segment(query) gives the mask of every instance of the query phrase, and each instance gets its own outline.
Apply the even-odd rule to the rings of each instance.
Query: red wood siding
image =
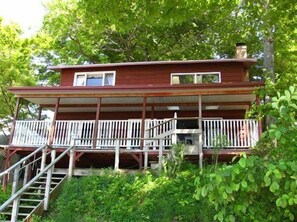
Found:
[[[245,110],[211,110],[209,111],[203,111],[201,115],[205,118],[217,117],[221,117],[225,119],[244,119]],[[116,120],[137,119],[141,119],[142,112],[100,112],[100,120]],[[95,120],[96,113],[92,112],[69,113],[65,112],[66,113],[60,113],[56,116],[58,120]],[[174,111],[156,112],[155,110],[154,114],[154,118],[160,119],[165,118],[173,118],[174,114]],[[177,112],[177,117],[193,117],[198,116],[198,112],[190,111],[181,111]],[[146,118],[151,118],[151,113],[146,111]]]
[[[233,62],[228,63],[209,63],[205,64],[201,63],[197,64],[181,64],[147,65],[127,66],[123,66],[100,68],[76,69],[66,69],[62,71],[61,76],[61,86],[73,86],[74,76],[74,72],[93,71],[116,71],[116,86],[135,85],[169,85],[170,81],[171,73],[177,73],[200,72],[221,72],[221,78],[222,82],[240,82],[244,81],[244,68],[241,63]]]

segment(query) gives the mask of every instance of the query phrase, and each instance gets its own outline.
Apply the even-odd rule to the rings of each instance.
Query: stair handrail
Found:
[[[0,206],[0,212],[2,212],[14,201],[36,181],[47,171],[50,169],[61,159],[70,151],[76,147],[73,145],[69,147],[63,152],[53,161],[48,165],[39,173],[26,184],[19,190],[15,193],[5,202]],[[56,148],[52,148],[52,150],[58,149]]]
[[[0,173],[0,179],[4,176],[8,174],[20,165],[22,164],[35,155],[35,154],[44,149],[47,148],[47,145],[43,145],[27,156],[23,158],[13,165],[7,169]]]

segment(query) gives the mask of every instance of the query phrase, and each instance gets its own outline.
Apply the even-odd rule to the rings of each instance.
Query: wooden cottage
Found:
[[[48,69],[60,72],[61,76],[60,85],[55,87],[16,87],[9,89],[18,99],[13,128],[8,149],[7,168],[9,164],[9,158],[16,153],[25,155],[46,144],[61,151],[75,143],[76,148],[75,163],[76,167],[113,167],[115,160],[120,168],[141,168],[149,166],[149,162],[156,159],[168,151],[172,144],[181,142],[186,144],[186,154],[188,158],[202,162],[203,157],[210,155],[217,146],[222,146],[221,155],[236,154],[243,151],[248,152],[258,141],[261,131],[261,123],[257,120],[245,119],[245,114],[253,103],[257,103],[257,99],[253,92],[257,86],[264,85],[260,82],[250,82],[248,71],[250,67],[256,63],[255,59],[243,58],[227,59],[172,61],[136,62],[105,64],[52,66]],[[27,100],[39,106],[41,111],[46,109],[54,111],[54,116],[52,121],[38,119],[34,120],[18,120],[18,109],[19,99]],[[223,139],[225,141],[223,145],[217,142]]]

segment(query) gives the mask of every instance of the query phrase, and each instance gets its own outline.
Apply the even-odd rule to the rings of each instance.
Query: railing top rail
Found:
[[[115,141],[118,140],[132,140],[130,141],[134,140],[138,141],[139,140],[145,140],[156,141],[161,139],[166,140],[171,140],[171,138],[95,138],[97,139],[89,138],[75,138],[74,141],[84,140],[88,140],[92,141],[97,140],[97,141],[104,140],[102,141],[111,140]]]
[[[23,158],[12,166],[7,169],[4,171],[0,173],[0,178],[7,174],[11,171],[13,170],[20,165],[29,159],[37,153],[47,147],[47,145],[43,145],[27,156]]]
[[[49,122],[49,123],[53,121],[49,120],[16,120],[16,122]]]
[[[8,199],[7,201],[0,206],[0,212],[1,212],[7,208],[9,204],[10,204],[20,195],[25,191],[36,181],[47,171],[61,159],[72,149],[76,146],[70,146],[62,153],[52,162],[48,165],[39,173],[33,178],[25,185]],[[56,148],[51,148],[54,149]]]

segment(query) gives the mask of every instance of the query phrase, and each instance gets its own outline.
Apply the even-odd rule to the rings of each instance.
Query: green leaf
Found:
[[[278,139],[280,139],[281,135],[282,135],[280,131],[276,130],[275,129],[274,135],[275,133],[275,138]]]
[[[255,182],[255,180],[253,174],[249,173],[248,176],[249,181],[251,182]]]
[[[288,100],[290,100],[291,95],[289,91],[288,90],[284,90],[286,91],[284,92],[287,99]]]
[[[204,197],[206,197],[208,193],[208,191],[205,185],[202,189],[201,195]]]
[[[266,186],[270,186],[271,185],[271,181],[270,177],[265,175],[264,177],[264,181]]]
[[[227,193],[225,192],[224,191],[222,197],[223,195],[223,199],[227,199],[228,197]]]
[[[241,185],[243,188],[247,188],[247,184],[246,180],[242,180]]]
[[[290,86],[289,89],[290,93],[293,94],[294,94],[295,88],[294,86]]]
[[[272,184],[271,183],[269,190],[270,188],[270,191],[274,193],[275,191],[279,189],[279,184],[275,181],[273,181]]]
[[[275,178],[280,179],[282,178],[282,176],[281,172],[277,169],[276,168],[273,172],[275,176]]]
[[[235,166],[233,171],[234,171],[235,174],[240,174],[240,172],[239,168]]]
[[[247,167],[246,166],[246,158],[241,158],[239,161],[239,165],[243,168]]]
[[[290,104],[289,105],[289,106],[297,110],[297,105],[292,103]]]

